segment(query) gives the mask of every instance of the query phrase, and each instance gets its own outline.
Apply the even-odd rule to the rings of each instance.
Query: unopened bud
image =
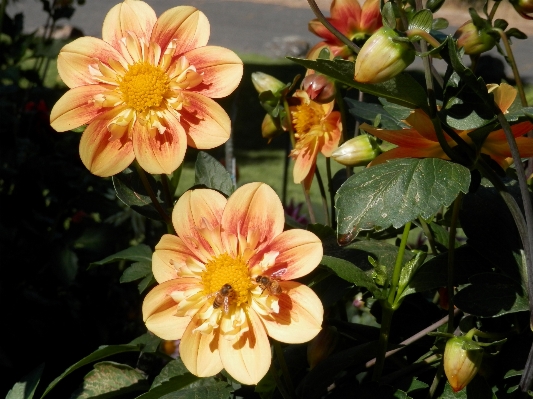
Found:
[[[482,361],[483,351],[479,346],[478,349],[470,350],[462,349],[465,343],[475,346],[475,342],[467,335],[465,336],[455,337],[448,340],[446,344],[443,358],[444,364],[444,370],[448,380],[454,392],[458,392],[468,385],[477,373]]]
[[[527,19],[533,19],[533,16],[526,14],[532,14],[533,12],[533,0],[510,0],[513,5],[516,11],[523,17]]]
[[[307,358],[311,370],[320,362],[327,358],[334,350],[337,344],[338,340],[338,333],[335,327],[330,326],[322,329],[307,345]]]
[[[305,76],[302,82],[302,87],[308,94],[310,99],[318,103],[325,104],[330,102],[334,99],[336,91],[335,90],[335,84],[324,75],[316,73]]]
[[[495,46],[496,42],[494,38],[484,30],[480,30],[471,20],[465,23],[455,32],[454,36],[457,40],[457,44],[458,48],[464,48],[465,54],[472,55],[477,55],[490,50]]]
[[[278,127],[271,116],[272,115],[266,114],[263,120],[261,127],[262,134],[263,138],[269,139],[270,140],[275,137],[282,133],[282,130],[278,128]]]
[[[272,91],[273,94],[285,87],[284,83],[272,76],[262,72],[255,72],[251,74],[252,82],[256,90],[260,93],[267,91]]]
[[[381,150],[374,138],[366,134],[362,134],[348,140],[344,143],[332,153],[332,158],[340,164],[348,166],[362,166],[366,165],[373,160],[379,155],[381,154]]]
[[[361,49],[356,59],[355,68],[354,80],[361,83],[378,83],[383,82],[392,78],[401,72],[414,61],[416,53],[411,43],[407,42],[399,42],[392,40],[399,37],[398,33],[390,28],[383,26],[367,40]]]

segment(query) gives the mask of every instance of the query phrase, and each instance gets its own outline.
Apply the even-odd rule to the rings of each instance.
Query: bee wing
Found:
[[[286,267],[281,267],[277,268],[273,268],[275,269],[271,274],[270,272],[270,277],[276,279],[281,279],[284,274],[286,273],[287,269]]]

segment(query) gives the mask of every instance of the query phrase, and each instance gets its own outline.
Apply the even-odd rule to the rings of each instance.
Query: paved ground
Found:
[[[295,55],[299,52],[305,52],[306,44],[311,46],[319,40],[307,30],[307,23],[314,17],[305,0],[147,0],[158,15],[170,7],[181,4],[192,5],[202,10],[211,22],[211,35],[210,44],[228,47],[240,53],[253,53],[272,57],[284,56],[283,51]],[[114,3],[100,0],[88,0],[74,15],[70,21],[63,21],[79,28],[87,35],[101,37],[101,24],[110,6]],[[8,13],[12,15],[17,12],[25,12],[25,31],[32,31],[44,24],[46,15],[41,10],[41,3],[36,0],[20,0],[16,2],[10,2],[7,8]],[[533,42],[530,38],[525,40],[515,40],[514,47],[521,74],[529,81],[533,83]],[[507,18],[513,26],[517,26],[531,36],[533,32],[533,21],[522,20],[510,6],[499,11],[497,16]],[[436,14],[447,18],[453,26],[448,29],[448,33],[454,32],[457,27],[469,18],[465,7],[460,12],[454,7],[443,9]],[[330,0],[320,0],[316,2],[328,16]],[[505,71],[509,77],[512,73],[508,67]],[[508,4],[503,2],[502,7]]]

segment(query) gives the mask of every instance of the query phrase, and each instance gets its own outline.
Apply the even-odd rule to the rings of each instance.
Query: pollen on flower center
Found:
[[[122,79],[120,83],[119,88],[123,96],[123,100],[129,107],[134,109],[138,112],[143,112],[152,107],[159,107],[165,97],[165,93],[169,90],[170,82],[167,74],[161,69],[155,66],[145,62],[140,62],[131,66]]]
[[[202,274],[202,279],[204,287],[204,291],[205,295],[213,294],[221,289],[223,285],[227,284],[231,285],[233,292],[232,302],[234,300],[237,306],[247,303],[250,291],[254,286],[251,281],[248,265],[239,257],[235,258],[225,253],[209,261],[205,266],[206,270]]]
[[[296,106],[296,110],[292,112],[292,121],[294,125],[295,132],[300,135],[304,134],[310,130],[313,125],[320,124],[321,117],[323,116],[320,111],[306,104],[303,104]]]

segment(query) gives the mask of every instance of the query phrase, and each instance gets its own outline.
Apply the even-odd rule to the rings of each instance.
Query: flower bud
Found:
[[[398,33],[390,28],[384,26],[371,36],[361,49],[356,59],[355,68],[354,80],[361,83],[378,83],[383,82],[392,78],[401,72],[415,60],[415,51],[411,43],[405,42],[397,42],[392,39],[399,37]]]
[[[516,11],[524,18],[529,19],[533,19],[533,16],[527,15],[533,13],[533,0],[510,0],[513,5]]]
[[[256,90],[260,93],[267,91],[272,91],[273,94],[285,87],[285,83],[284,83],[272,76],[261,72],[255,72],[251,74],[252,82]]]
[[[465,54],[472,55],[476,55],[488,51],[494,47],[496,43],[495,39],[484,30],[481,30],[470,20],[465,23],[455,32],[454,36],[457,40],[457,44],[458,48],[464,48]]]
[[[338,333],[335,327],[331,326],[324,328],[319,332],[317,336],[310,341],[307,346],[307,359],[311,370],[320,362],[328,357],[334,350],[337,344],[338,340]]]
[[[468,385],[470,381],[474,378],[477,373],[482,361],[483,353],[483,349],[473,350],[467,350],[463,349],[463,345],[469,342],[475,345],[468,334],[465,336],[455,337],[448,340],[446,344],[443,358],[444,364],[444,370],[448,380],[454,392],[458,392]]]
[[[334,99],[336,91],[335,90],[335,84],[324,75],[316,73],[305,76],[302,82],[302,88],[306,91],[310,98],[312,100],[318,103],[325,104],[330,102]]]
[[[366,134],[362,134],[348,140],[344,143],[332,153],[332,158],[340,164],[348,166],[365,166],[379,155],[381,154],[381,150],[374,138]]]
[[[270,140],[275,137],[282,133],[282,130],[277,127],[271,115],[267,114],[266,114],[261,125],[262,137]]]

